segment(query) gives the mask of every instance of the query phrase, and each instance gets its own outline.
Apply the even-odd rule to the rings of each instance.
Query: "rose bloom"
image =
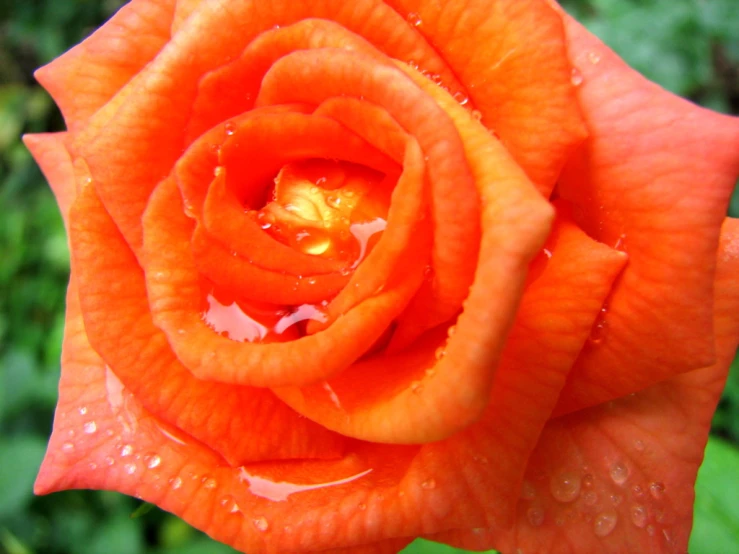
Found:
[[[95,34],[36,74],[64,113],[68,131],[25,137],[57,196],[69,233],[72,257],[59,401],[50,444],[35,487],[40,494],[71,488],[114,489],[158,505],[225,543],[247,552],[308,552],[395,553],[418,537],[475,550],[494,548],[507,552],[685,552],[691,527],[694,484],[711,418],[739,338],[739,223],[724,217],[739,167],[739,122],[695,106],[646,81],[552,2],[541,0],[270,0],[132,0]]]

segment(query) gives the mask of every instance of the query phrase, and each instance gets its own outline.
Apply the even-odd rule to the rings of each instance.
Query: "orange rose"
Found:
[[[723,218],[739,166],[739,122],[699,109],[644,80],[552,3],[543,0],[391,1],[133,0],[91,38],[37,73],[64,113],[68,132],[25,137],[58,197],[69,230],[73,262],[58,409],[48,452],[35,487],[40,494],[75,487],[114,489],[156,503],[229,545],[248,552],[396,552],[418,536],[468,548],[497,548],[507,552],[685,552],[691,524],[692,488],[710,421],[739,333],[739,223]]]

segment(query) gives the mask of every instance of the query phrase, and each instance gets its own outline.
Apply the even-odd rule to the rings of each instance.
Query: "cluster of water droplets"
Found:
[[[548,480],[543,476],[535,480],[524,480],[519,498],[523,501],[523,514],[530,527],[539,527],[550,521],[561,528],[574,521],[586,522],[596,537],[603,538],[611,535],[619,525],[629,525],[641,529],[651,537],[660,534],[668,543],[671,539],[667,524],[667,492],[664,483],[657,481],[638,483],[629,463],[623,460],[616,460],[608,466],[606,475],[599,477],[594,476],[587,467],[559,472],[550,476]],[[647,450],[644,441],[638,439],[633,442],[633,448],[637,455]]]

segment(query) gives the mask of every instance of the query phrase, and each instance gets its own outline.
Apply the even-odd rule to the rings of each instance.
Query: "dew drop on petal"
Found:
[[[631,521],[636,527],[643,528],[646,526],[648,516],[646,508],[642,505],[637,504],[631,507],[630,511]]]
[[[414,393],[418,394],[422,392],[423,388],[422,384],[418,381],[414,381],[411,385],[411,391]]]
[[[168,481],[172,489],[175,490],[179,489],[182,485],[182,479],[179,476],[172,478]]]
[[[410,12],[407,16],[407,21],[413,26],[417,27],[421,25],[422,24],[422,20],[420,16],[416,13],[414,12]]]
[[[645,450],[645,446],[644,442],[640,440],[636,440],[634,443],[634,445],[635,449],[639,452],[643,452]]]
[[[593,478],[592,474],[588,473],[587,473],[583,476],[582,481],[582,485],[586,488],[592,487],[593,485]]]
[[[651,524],[646,527],[646,529],[647,533],[651,536],[655,535],[656,529],[653,524],[652,526]]]
[[[92,421],[84,423],[83,428],[84,432],[88,434],[92,434],[96,432],[97,430],[97,426],[95,422]]]
[[[613,510],[608,510],[597,515],[593,523],[593,530],[597,537],[607,537],[614,529],[618,521],[618,514]]]
[[[618,462],[613,464],[610,470],[610,475],[612,479],[616,484],[621,485],[626,481],[629,475],[629,468],[622,463]]]
[[[234,124],[230,122],[227,122],[224,126],[224,128],[226,135],[231,136],[234,134],[235,130]]]
[[[594,65],[599,63],[601,59],[601,55],[596,52],[593,51],[589,52],[588,57],[589,61]]]
[[[109,456],[107,456],[104,460],[104,461],[108,466],[112,466],[115,464],[115,460],[113,457]]]
[[[573,86],[580,86],[583,82],[584,79],[581,72],[576,68],[573,68],[571,72],[571,82]]]
[[[269,527],[269,524],[265,517],[260,517],[253,520],[254,526],[260,531],[267,531]]]
[[[151,469],[155,468],[159,466],[161,462],[161,458],[157,455],[152,455],[147,462],[147,467]]]
[[[632,489],[633,494],[638,498],[642,497],[644,493],[643,488],[639,485],[635,485]]]
[[[216,480],[212,478],[209,478],[204,481],[203,486],[206,489],[212,490],[212,489],[216,488],[217,484]]]
[[[71,453],[74,449],[74,444],[70,442],[66,442],[62,444],[61,449],[63,452],[67,453]]]
[[[663,496],[665,488],[663,483],[659,482],[652,482],[649,487],[650,493],[652,497],[658,500]]]
[[[97,465],[96,463],[89,463],[88,466],[90,470],[96,470],[98,466]]]
[[[434,489],[436,486],[436,481],[432,478],[422,482],[421,486],[423,489],[430,490]]]
[[[464,93],[460,92],[456,92],[453,96],[454,100],[458,102],[461,106],[463,106],[467,104],[469,100],[467,96]]]
[[[598,500],[598,498],[597,494],[593,491],[588,491],[583,495],[583,499],[586,505],[592,506],[596,504]]]
[[[542,525],[544,521],[544,513],[542,509],[536,508],[530,508],[527,512],[527,517],[529,524],[534,527],[538,527]]]
[[[78,410],[78,411],[80,415],[84,415],[86,414],[88,410],[87,407],[80,407]]]
[[[136,465],[131,463],[132,464],[126,464],[124,467],[125,472],[130,475],[132,475],[136,472],[137,468],[137,466]]]
[[[559,502],[565,503],[574,501],[579,496],[581,487],[581,479],[578,473],[572,472],[566,472],[552,476],[550,482],[550,491],[553,497]]]
[[[132,455],[133,449],[131,445],[124,445],[121,450],[121,456],[124,457]]]

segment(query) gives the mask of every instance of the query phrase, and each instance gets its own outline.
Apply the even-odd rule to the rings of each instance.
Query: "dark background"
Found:
[[[165,554],[219,554],[234,551],[217,544],[173,516],[113,492],[73,491],[35,498],[31,488],[51,430],[59,370],[65,290],[69,268],[66,238],[55,202],[38,169],[19,139],[21,134],[63,129],[63,120],[49,97],[33,80],[32,72],[87,36],[123,3],[119,0],[0,0],[0,554]],[[739,114],[739,6],[736,0],[569,0],[563,4],[635,68],[672,91],[720,112]],[[699,480],[691,550],[692,554],[739,552],[739,364],[736,360],[713,425],[712,437]],[[455,552],[451,549],[419,540],[406,551],[417,553]],[[739,195],[735,194],[730,213],[739,217]]]

